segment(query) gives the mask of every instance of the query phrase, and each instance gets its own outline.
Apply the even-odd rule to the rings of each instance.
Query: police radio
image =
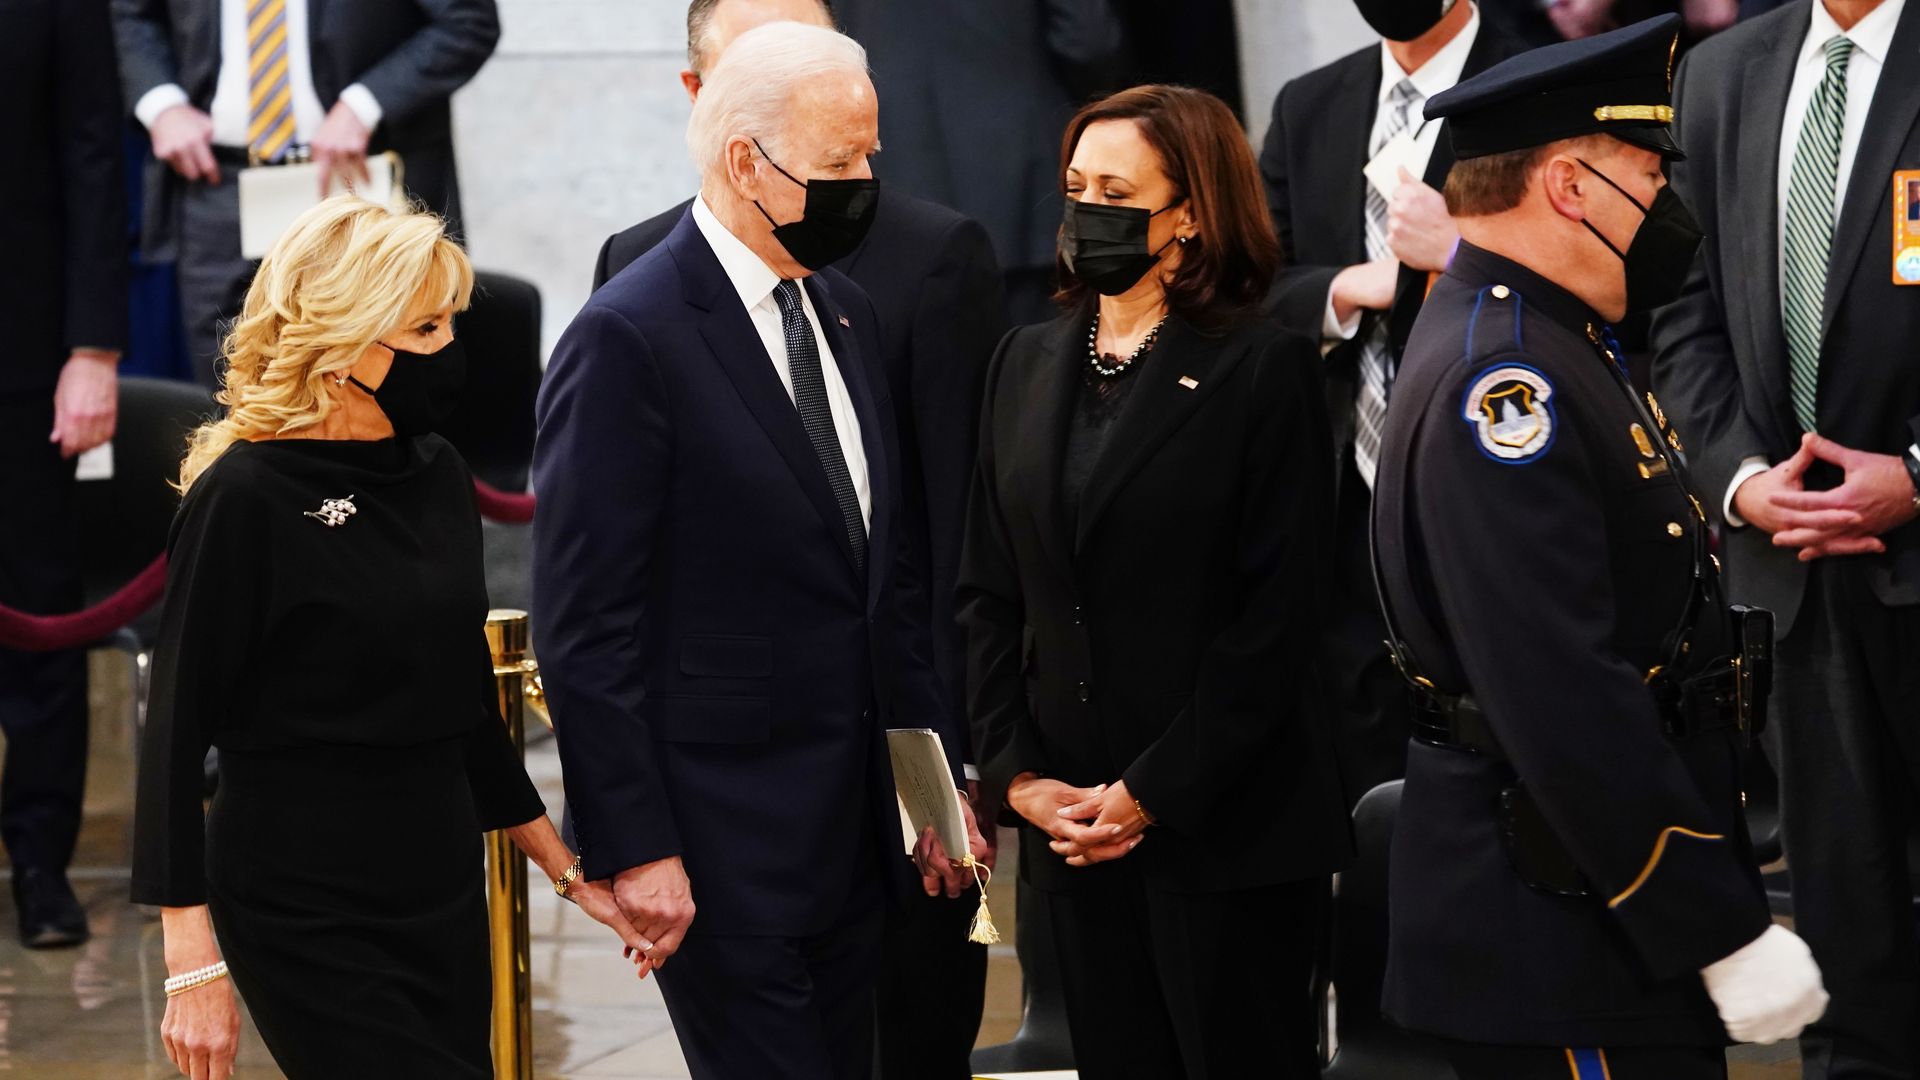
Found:
[[[1732,605],[1730,609],[1739,646],[1736,662],[1736,705],[1739,727],[1749,742],[1764,729],[1772,684],[1775,619],[1771,610],[1743,605]]]

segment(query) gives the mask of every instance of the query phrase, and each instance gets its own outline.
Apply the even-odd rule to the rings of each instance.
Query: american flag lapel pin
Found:
[[[1178,381],[1180,386],[1188,390],[1197,389],[1199,382],[1190,376],[1182,376]]]
[[[845,328],[850,329],[851,324],[848,318],[843,315],[838,315],[838,323]]]

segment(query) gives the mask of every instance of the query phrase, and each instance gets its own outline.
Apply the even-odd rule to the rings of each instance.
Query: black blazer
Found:
[[[1162,823],[1127,860],[1177,890],[1223,890],[1306,878],[1339,869],[1350,854],[1350,837],[1331,747],[1331,721],[1314,672],[1332,508],[1330,452],[1312,342],[1261,321],[1210,338],[1173,319],[1148,355],[1075,514],[1060,492],[1066,434],[1081,391],[1088,312],[1009,333],[989,368],[980,453],[961,574],[962,619],[968,634],[970,707],[987,788],[997,796],[1015,775],[1030,770],[1084,787],[1120,779]],[[1020,850],[1023,876],[1044,889],[1071,889],[1114,868],[1071,869],[1031,826]]]
[[[969,762],[975,760],[965,722],[964,641],[956,621],[953,598],[975,454],[979,403],[987,360],[1009,324],[999,270],[989,238],[979,224],[945,207],[892,190],[884,190],[875,219],[859,249],[833,265],[867,293],[878,317],[881,354],[900,438],[903,501],[902,534],[925,573],[936,671],[950,707],[951,724],[942,738]],[[594,290],[666,238],[692,201],[608,237],[595,261]]]
[[[1283,324],[1318,341],[1321,337],[1328,292],[1334,277],[1345,267],[1365,261],[1365,168],[1381,77],[1381,48],[1377,41],[1345,57],[1288,82],[1277,94],[1259,161],[1284,260],[1272,293],[1272,309]],[[1360,346],[1372,324],[1363,320],[1361,332],[1329,353],[1325,367],[1329,413],[1337,452],[1343,453],[1353,438]],[[1395,355],[1402,351],[1427,289],[1427,273],[1403,267],[1389,319]],[[1468,78],[1524,50],[1524,46],[1483,20],[1462,72]],[[1423,178],[1430,186],[1442,187],[1454,161],[1449,133],[1443,126]]]
[[[67,356],[74,347],[124,348],[126,343],[128,268],[119,93],[113,79],[113,50],[105,0],[22,0],[0,6],[0,99],[9,103],[0,117],[0,143],[10,148],[8,166],[0,171],[0,226],[6,238],[0,269],[0,326],[6,327],[7,344],[0,352],[0,394],[51,391]]]
[[[1728,485],[1744,457],[1760,456],[1777,463],[1797,450],[1801,431],[1791,409],[1787,348],[1782,321],[1777,189],[1782,119],[1796,57],[1810,22],[1809,0],[1797,1],[1713,36],[1684,58],[1675,83],[1676,133],[1689,158],[1672,166],[1672,183],[1709,235],[1680,301],[1660,311],[1654,321],[1654,389],[1680,429],[1710,511],[1721,514]],[[1920,5],[1904,9],[1869,112],[1834,232],[1824,308],[1818,422],[1822,434],[1854,449],[1898,455],[1920,438],[1920,366],[1912,362],[1920,332],[1920,288],[1891,284],[1893,171],[1920,168],[1920,32]],[[1722,532],[1732,599],[1774,610],[1782,636],[1794,625],[1808,568],[1753,527]],[[1886,605],[1920,604],[1920,525],[1911,523],[1885,535],[1886,554],[1863,557],[1875,595]],[[1840,477],[1824,465],[1807,475],[1808,487],[1832,487]]]
[[[323,107],[330,107],[347,86],[363,83],[382,107],[383,117],[370,142],[370,153],[393,150],[403,157],[407,190],[459,230],[460,209],[454,159],[450,96],[473,77],[491,54],[500,34],[495,0],[307,0],[313,83]],[[112,0],[122,82],[129,108],[152,88],[172,82],[181,86],[197,109],[210,107],[220,66],[220,0]],[[152,258],[170,258],[180,178],[163,162],[149,161],[146,176],[146,206],[142,247]]]
[[[570,804],[588,878],[600,878],[677,853],[684,858],[708,932],[802,937],[826,930],[855,890],[890,872],[901,887],[907,874],[883,730],[889,726],[940,726],[944,705],[929,663],[923,596],[896,572],[900,507],[893,415],[878,362],[877,318],[855,285],[831,269],[804,281],[858,414],[872,490],[867,573],[857,573],[838,506],[797,412],[722,267],[688,214],[667,239],[593,296],[560,340],[541,389],[533,479],[543,504],[535,523],[534,608]]]
[[[1110,0],[968,0],[964,3],[930,3],[911,0],[836,0],[833,11],[849,33],[867,48],[882,109],[879,129],[887,151],[873,162],[878,176],[897,188],[954,208],[984,225],[1003,264],[1010,268],[1052,268],[1060,219],[1059,148],[1063,130],[1078,103],[1117,84],[1125,61],[1122,26]]]

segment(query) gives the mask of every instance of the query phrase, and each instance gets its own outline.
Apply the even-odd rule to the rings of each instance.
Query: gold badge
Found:
[[[1647,392],[1645,397],[1656,422],[1664,431],[1668,426],[1667,419],[1659,404],[1651,392]]]
[[[1643,457],[1650,459],[1657,457],[1657,452],[1646,430],[1636,422],[1630,425],[1630,433],[1636,446]]]

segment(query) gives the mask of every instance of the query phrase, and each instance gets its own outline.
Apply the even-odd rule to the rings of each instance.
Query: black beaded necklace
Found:
[[[1133,351],[1124,360],[1108,354],[1103,358],[1096,346],[1100,315],[1097,310],[1094,315],[1088,338],[1088,361],[1094,373],[1107,378],[1114,378],[1124,373],[1142,356],[1151,350],[1168,316],[1164,315],[1154,324]]]

